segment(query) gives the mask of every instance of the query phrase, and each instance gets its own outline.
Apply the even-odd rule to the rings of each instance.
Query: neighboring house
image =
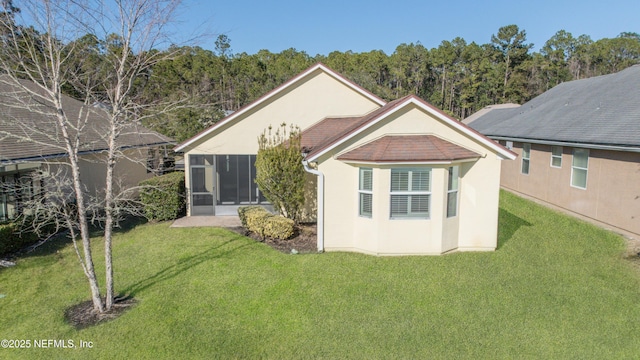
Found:
[[[232,213],[240,204],[265,203],[255,184],[255,157],[258,150],[258,136],[267,128],[284,122],[301,127],[306,171],[318,176],[316,196],[312,203],[317,204],[318,250],[349,251],[386,255],[419,254],[439,254],[455,250],[492,250],[496,249],[500,166],[503,159],[515,159],[515,154],[442,112],[416,96],[408,96],[388,103],[351,82],[322,64],[317,64],[196,136],[177,146],[175,150],[185,152],[186,183],[190,194],[188,212],[190,216]]]
[[[51,112],[52,108],[36,95],[38,91],[36,85],[23,80],[22,85],[35,93],[29,94],[13,84],[9,78],[0,77],[0,222],[14,218],[19,215],[24,202],[32,200],[45,191],[52,191],[44,179],[32,176],[36,170],[41,170],[64,179],[70,177],[66,155],[58,128],[55,124]],[[163,171],[163,167],[172,161],[165,161],[166,147],[174,143],[171,139],[138,125],[132,125],[119,139],[123,156],[116,165],[115,172],[116,185],[125,188],[136,185],[140,181]],[[87,124],[81,133],[82,150],[80,154],[81,180],[91,197],[98,195],[103,191],[106,173],[105,156],[106,143],[103,137],[107,132],[108,120],[103,108],[96,106],[86,106],[81,102],[64,95],[61,100],[65,111],[71,118],[86,117]],[[62,191],[71,191],[68,187]]]
[[[487,106],[480,110],[474,113],[462,120],[463,123],[468,125],[469,124],[474,121],[478,118],[493,110],[500,109],[505,109],[518,107],[521,105],[512,103],[507,103],[505,104],[499,104],[491,105]]]
[[[635,65],[618,73],[563,83],[546,92],[517,108],[493,110],[479,117],[468,125],[513,150],[521,156],[519,161],[511,162],[502,167],[501,185],[508,190],[531,197],[615,228],[640,236],[640,65]]]

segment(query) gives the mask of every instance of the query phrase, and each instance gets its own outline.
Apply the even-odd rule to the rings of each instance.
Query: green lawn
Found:
[[[63,309],[88,298],[88,288],[71,247],[67,244],[55,244],[42,253],[20,259],[16,267],[0,270],[0,328],[0,339],[54,339],[93,342],[93,349],[0,349],[0,358],[110,358],[114,359],[201,358],[283,358],[370,359],[457,358],[607,359],[640,358],[640,274],[622,256],[624,241],[619,236],[548,210],[507,193],[502,193],[500,215],[500,248],[494,253],[461,253],[428,257],[378,257],[346,253],[291,255],[276,252],[265,245],[221,229],[191,229],[169,228],[167,224],[141,225],[117,236],[114,252],[118,290],[134,295],[140,303],[116,320],[78,331],[64,322]]]

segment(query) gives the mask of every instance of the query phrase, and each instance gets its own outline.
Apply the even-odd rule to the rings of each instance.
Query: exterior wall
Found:
[[[497,240],[499,205],[499,183],[501,166],[515,161],[501,160],[494,154],[488,154],[486,158],[482,159],[475,163],[466,163],[461,166],[460,191],[458,249],[466,251],[475,250],[494,250],[497,246]]]
[[[53,182],[51,177],[59,177],[68,179],[72,177],[66,158],[61,158],[39,163],[25,163],[3,166],[3,170],[0,174],[0,180],[4,177],[20,174],[26,176],[38,168],[48,174],[42,179],[44,188],[40,187],[39,180],[32,184],[34,195],[40,191],[60,193],[60,196],[69,196],[73,191],[71,182]],[[147,173],[146,166],[147,148],[131,149],[124,151],[125,157],[116,163],[115,174],[116,189],[128,189],[136,186],[140,181],[152,177],[154,173]],[[104,154],[90,154],[80,156],[81,183],[87,188],[89,197],[100,196],[104,193],[106,170]],[[2,194],[0,183],[0,206],[4,208],[0,210],[0,222],[6,217],[13,218],[16,214],[16,195]],[[134,190],[130,196],[138,195]]]
[[[327,117],[350,115],[362,115],[377,109],[379,105],[341,83],[319,69],[275,97],[217,129],[202,140],[185,149],[185,182],[188,194],[190,184],[189,155],[196,154],[257,154],[258,148],[258,138],[269,125],[277,128],[281,123],[294,124],[304,129],[318,122]],[[187,207],[190,216],[190,206]]]
[[[121,184],[121,190],[137,186],[139,182],[153,176],[153,173],[147,172],[146,166],[147,148],[125,150],[123,154],[125,157],[120,159],[117,163],[115,169],[114,174],[116,189],[120,188],[117,184]],[[81,181],[88,188],[89,194],[93,196],[104,193],[106,172],[105,155],[101,154],[83,155],[80,160]]]
[[[501,185],[507,189],[539,200],[619,229],[640,235],[640,184],[640,154],[628,152],[606,150],[590,149],[589,154],[586,190],[571,186],[572,160],[572,147],[563,147],[562,163],[560,168],[551,167],[551,145],[531,144],[529,175],[523,175],[520,170],[522,149],[522,143],[514,143],[514,151],[520,155],[517,160],[504,165],[501,176]]]
[[[414,108],[386,120],[372,127],[356,138],[346,142],[330,154],[326,154],[318,160],[319,170],[325,174],[325,250],[330,251],[355,251],[379,255],[438,254],[453,250],[495,250],[497,243],[497,230],[500,168],[502,161],[492,151],[442,122],[433,118],[421,110]],[[348,151],[365,143],[388,134],[433,134],[477,152],[484,157],[472,162],[453,164],[400,166],[359,164],[349,164],[335,159],[337,154]],[[390,178],[391,168],[405,167],[414,168],[423,166],[432,168],[430,219],[390,219]],[[373,168],[373,218],[360,217],[358,213],[359,201],[358,190],[359,166]],[[458,198],[458,216],[446,218],[447,168],[453,165],[460,165],[460,174]]]

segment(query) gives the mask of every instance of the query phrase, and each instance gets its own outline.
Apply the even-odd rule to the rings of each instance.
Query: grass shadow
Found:
[[[123,234],[128,232],[140,225],[146,224],[148,221],[145,217],[129,216],[123,220],[119,222],[117,226],[114,226],[113,231],[114,234]],[[99,237],[104,235],[104,229],[100,223],[90,224],[90,237]]]
[[[219,250],[243,238],[239,236],[230,239],[218,245],[212,247],[199,253],[186,258],[182,259],[177,263],[165,268],[153,275],[136,283],[131,285],[121,292],[127,296],[135,297],[137,293],[149,288],[158,283],[175,277],[188,270],[208,261],[222,257],[243,248],[253,245],[251,242],[240,242],[239,246],[236,246],[228,250],[220,251]]]
[[[60,232],[41,239],[15,252],[0,256],[0,258],[5,258],[13,260],[23,258],[35,257],[51,255],[56,253],[72,243],[68,230],[62,230]],[[118,226],[114,228],[114,234],[121,234],[129,232],[138,226],[147,223],[147,219],[140,217],[130,217],[120,222]],[[90,235],[92,238],[97,237],[102,237],[105,231],[99,226],[90,224]]]
[[[499,209],[498,234],[498,240],[497,249],[501,249],[513,236],[520,228],[524,226],[529,227],[533,225],[531,223],[515,215],[507,210],[501,208]]]

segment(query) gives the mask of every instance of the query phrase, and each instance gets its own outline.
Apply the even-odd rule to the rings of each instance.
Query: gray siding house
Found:
[[[609,227],[640,236],[640,65],[636,65],[617,73],[563,83],[551,89],[519,107],[493,109],[477,117],[469,123],[470,127],[510,148],[519,155],[519,161],[505,162],[502,167],[501,187],[593,220]]]
[[[43,98],[38,96],[39,90],[35,84],[25,81],[19,86],[6,77],[0,77],[0,222],[12,219],[21,214],[24,202],[36,199],[49,189],[45,180],[31,176],[39,169],[55,176],[69,176],[65,151],[59,129],[54,120],[54,109]],[[82,181],[91,196],[95,196],[103,192],[106,172],[105,153],[107,146],[104,136],[107,132],[108,120],[103,108],[96,106],[87,106],[77,100],[63,95],[62,101],[64,110],[69,117],[86,120],[81,137],[80,162]],[[154,175],[164,164],[163,157],[165,148],[173,143],[172,139],[133,123],[119,139],[120,150],[124,156],[115,166],[117,180],[125,187],[136,185],[140,181]]]

